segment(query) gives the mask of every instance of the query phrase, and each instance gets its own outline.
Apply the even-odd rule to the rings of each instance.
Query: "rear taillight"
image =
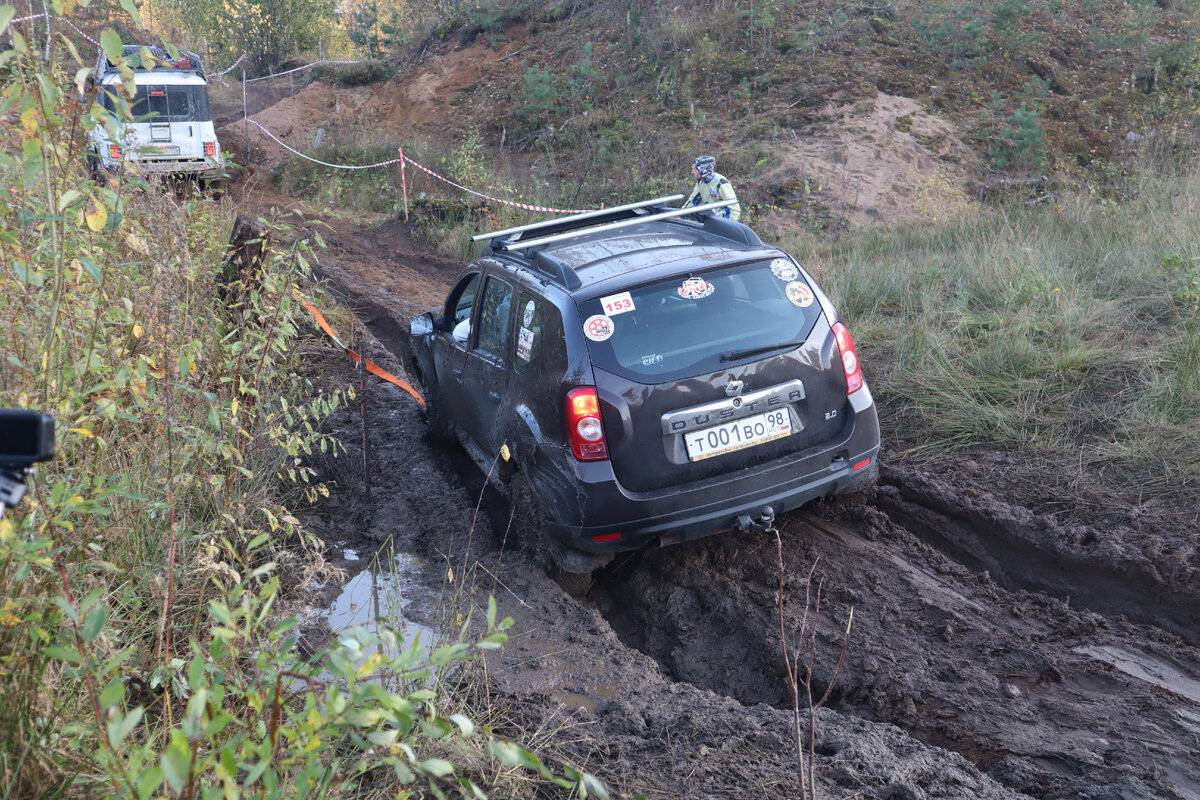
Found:
[[[210,157],[215,157],[215,152],[216,146],[215,142],[204,142],[204,150],[205,156]]]
[[[121,147],[117,144],[108,144],[108,154],[110,159],[119,159],[121,156]]]
[[[842,365],[847,379],[847,395],[851,394],[863,387],[863,379],[859,365],[858,358],[851,335],[843,323],[837,322],[832,327],[840,352]]]
[[[579,461],[594,461],[605,460],[609,458],[600,415],[599,402],[596,390],[592,387],[578,387],[568,392],[566,400],[566,419],[569,437],[573,454]]]

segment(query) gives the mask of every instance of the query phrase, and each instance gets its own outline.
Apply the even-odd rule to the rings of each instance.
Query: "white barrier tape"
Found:
[[[85,39],[99,47],[101,47],[100,43],[85,33],[70,21],[64,18],[60,18],[62,21],[72,28]]]
[[[255,78],[247,79],[246,83],[264,80],[290,74],[325,64],[356,64],[364,62],[355,60],[345,61],[347,60],[321,60],[283,72]]]
[[[301,152],[289,146],[257,121],[246,117],[245,121],[254,125],[262,131],[271,139],[290,152],[310,162],[332,168],[353,170],[374,168],[407,162],[433,177],[465,192],[482,198],[532,211],[570,214],[585,213],[591,209],[559,209],[516,202],[490,196],[470,189],[440,175],[401,153],[399,158],[368,165],[350,165],[336,164],[319,160]]]
[[[575,214],[586,213],[593,209],[560,209],[526,204],[490,196],[470,189],[454,182],[436,173],[408,157],[401,155],[403,160],[435,178],[468,193],[485,199],[520,208],[527,210],[552,213]]]
[[[244,120],[260,128],[267,136],[292,153],[311,162],[333,168],[354,170],[375,168],[401,162],[400,158],[368,165],[342,165],[321,161],[294,149],[286,144],[258,122],[252,119],[247,118]]]
[[[76,31],[80,36],[99,47],[100,43],[93,39],[70,21],[64,17],[54,17],[64,23]],[[45,12],[11,20],[8,25],[13,25],[32,20],[42,18],[54,16]]]
[[[247,54],[243,52],[236,61],[232,63],[229,67],[222,71],[208,75],[206,79],[211,80],[214,78],[219,78],[232,70],[246,58]],[[222,81],[223,85],[227,85]]]

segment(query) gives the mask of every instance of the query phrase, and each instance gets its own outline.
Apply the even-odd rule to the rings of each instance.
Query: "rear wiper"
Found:
[[[802,341],[789,341],[739,350],[730,351],[721,355],[720,362],[726,362],[736,360],[774,350],[796,347],[804,343]]]

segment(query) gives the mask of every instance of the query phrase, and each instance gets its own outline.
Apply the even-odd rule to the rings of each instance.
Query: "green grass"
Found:
[[[1189,173],[1167,178],[1143,177],[1122,206],[1086,193],[1050,205],[985,207],[946,223],[857,231],[833,242],[800,233],[784,236],[782,244],[803,259],[847,318],[863,356],[867,376],[880,403],[886,439],[898,456],[948,460],[969,447],[1021,452],[1048,474],[1070,470],[1126,498],[1145,492],[1184,491],[1195,487],[1200,451],[1190,433],[1200,415],[1198,317],[1190,282],[1200,262],[1200,175]]]

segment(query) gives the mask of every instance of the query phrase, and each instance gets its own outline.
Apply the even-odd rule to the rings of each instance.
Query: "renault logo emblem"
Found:
[[[725,394],[730,397],[736,397],[740,395],[744,387],[743,381],[737,380],[730,380],[725,389]]]

